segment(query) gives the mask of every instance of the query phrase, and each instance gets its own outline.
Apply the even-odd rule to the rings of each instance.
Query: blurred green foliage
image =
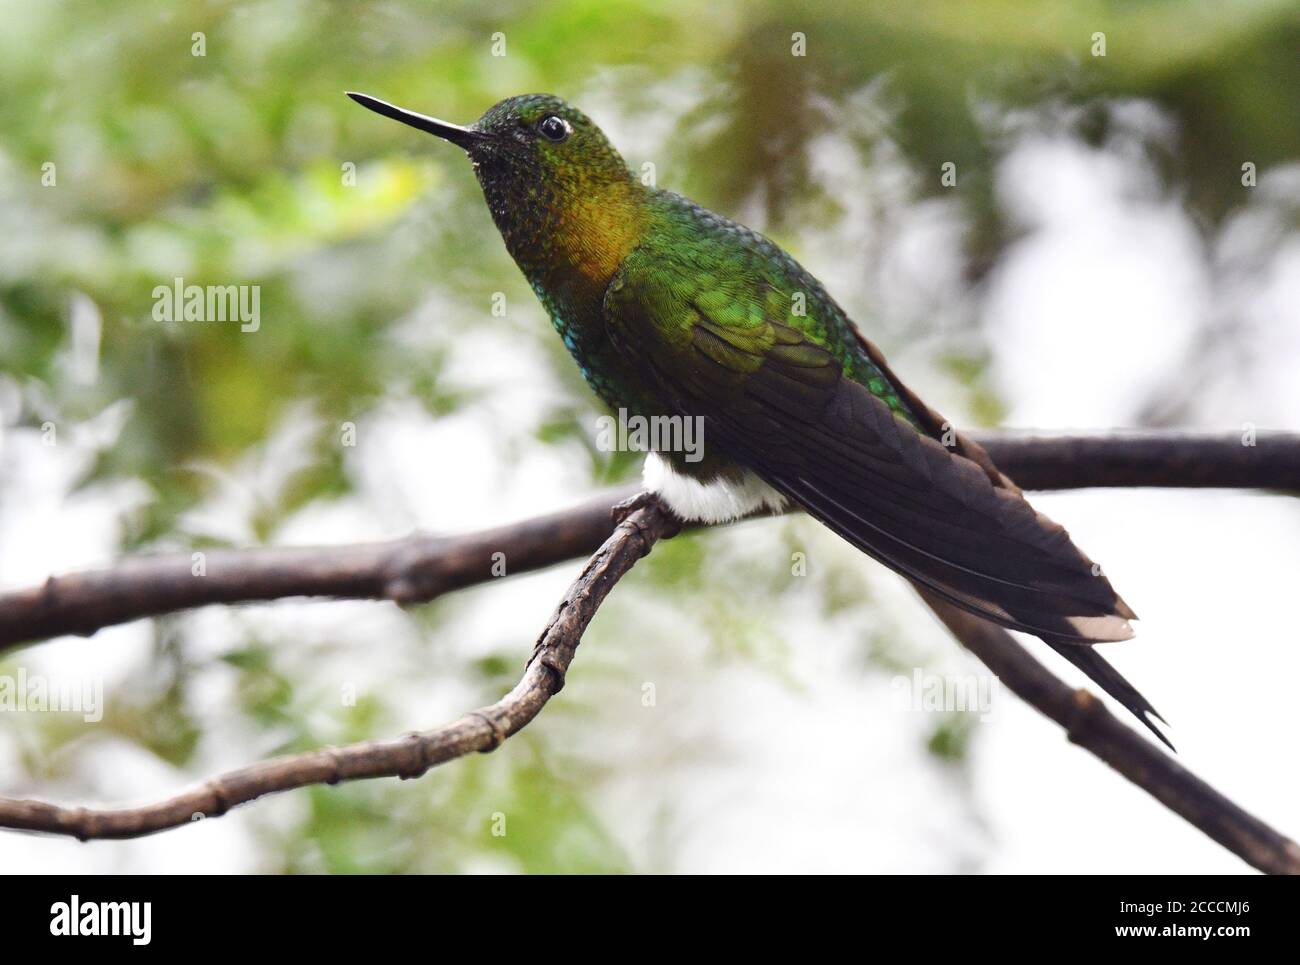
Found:
[[[289,402],[311,397],[329,422],[397,385],[412,385],[432,406],[437,359],[395,352],[380,335],[438,286],[480,305],[485,279],[524,300],[460,160],[398,127],[380,123],[341,96],[345,86],[384,93],[389,99],[468,121],[495,100],[523,89],[544,88],[571,95],[610,67],[636,65],[645,81],[633,87],[631,111],[656,112],[635,90],[689,68],[708,70],[721,83],[683,119],[686,136],[680,186],[723,211],[761,192],[773,229],[801,216],[809,143],[830,122],[816,101],[840,103],[853,91],[872,83],[885,83],[898,113],[881,124],[878,136],[895,139],[921,171],[951,160],[963,172],[963,195],[980,230],[972,232],[972,271],[990,262],[1005,239],[989,189],[989,160],[999,134],[982,126],[975,108],[982,101],[1014,106],[1048,98],[1087,106],[1076,122],[1101,139],[1116,98],[1151,97],[1171,112],[1178,123],[1179,147],[1164,160],[1181,168],[1183,180],[1208,218],[1228,207],[1243,158],[1261,167],[1300,155],[1300,11],[1293,2],[1156,2],[817,3],[804,9],[784,4],[263,2],[0,3],[0,165],[3,165],[4,247],[0,247],[0,369],[45,381],[66,418],[128,395],[140,402],[129,438],[106,469],[137,472],[158,489],[144,540],[164,532],[200,483],[172,468],[195,457],[226,459],[263,437]],[[232,338],[228,329],[152,322],[149,311],[155,286],[182,275],[188,283],[261,285],[262,313],[269,320],[259,338]],[[69,387],[54,372],[71,289],[88,293],[107,321],[102,348],[102,377],[94,387]],[[311,284],[324,272],[339,272],[350,284],[322,299]],[[506,33],[506,58],[490,56],[491,34]],[[807,57],[789,55],[796,30],[807,36]],[[344,187],[339,166],[359,164],[355,187]],[[1090,56],[1095,32],[1106,33],[1106,57]],[[56,165],[57,186],[41,186],[42,164]],[[194,56],[192,35],[205,34],[206,56]],[[921,180],[922,190],[941,191],[937,177]]]

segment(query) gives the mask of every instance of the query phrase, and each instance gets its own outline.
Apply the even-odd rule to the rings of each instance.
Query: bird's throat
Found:
[[[642,413],[649,403],[638,378],[609,342],[604,322],[602,305],[607,289],[626,257],[642,242],[649,217],[643,185],[631,179],[584,185],[581,190],[548,190],[539,185],[520,198],[518,190],[506,190],[480,170],[480,178],[492,215],[506,246],[550,316],[552,323],[592,389],[611,407],[625,406]]]
[[[581,191],[550,192],[539,184],[523,197],[500,190],[490,179],[481,178],[486,197],[495,222],[509,252],[540,296],[544,288],[571,314],[592,307],[597,308],[607,286],[628,254],[642,241],[648,217],[643,185],[630,178],[586,187]]]

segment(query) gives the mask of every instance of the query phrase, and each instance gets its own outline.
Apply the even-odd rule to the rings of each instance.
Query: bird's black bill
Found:
[[[480,132],[398,107],[392,104],[365,94],[348,91],[346,95],[363,106],[377,113],[448,141],[467,150],[484,136]]]

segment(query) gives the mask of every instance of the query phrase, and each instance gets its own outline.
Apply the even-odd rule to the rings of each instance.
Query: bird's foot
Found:
[[[614,505],[611,509],[611,516],[615,526],[620,525],[637,511],[644,509],[652,509],[660,514],[665,523],[664,530],[661,538],[670,538],[678,534],[682,527],[682,520],[654,492],[642,491]]]

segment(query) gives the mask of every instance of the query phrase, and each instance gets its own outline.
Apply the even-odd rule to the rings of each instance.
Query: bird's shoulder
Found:
[[[732,294],[752,300],[767,300],[775,295],[784,296],[783,309],[790,310],[790,296],[801,291],[820,315],[844,315],[814,276],[780,246],[761,233],[673,192],[658,190],[652,196],[650,225],[636,251],[635,263],[645,271],[657,268],[689,269],[694,288],[724,287]]]

